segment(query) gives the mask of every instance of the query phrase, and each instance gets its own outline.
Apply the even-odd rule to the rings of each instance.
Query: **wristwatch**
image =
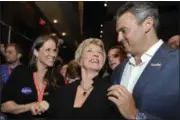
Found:
[[[136,115],[135,120],[146,120],[147,118],[145,114],[139,111],[138,111]]]

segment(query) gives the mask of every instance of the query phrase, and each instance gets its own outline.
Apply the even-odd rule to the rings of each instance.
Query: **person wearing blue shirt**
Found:
[[[0,65],[0,72],[4,85],[7,81],[9,76],[14,68],[15,68],[19,65],[21,64],[20,59],[22,55],[22,53],[21,49],[19,45],[14,43],[12,43],[8,44],[5,48],[4,55],[7,63],[5,64]]]

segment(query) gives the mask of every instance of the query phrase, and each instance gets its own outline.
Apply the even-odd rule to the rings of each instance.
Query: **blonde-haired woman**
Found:
[[[111,109],[107,96],[107,90],[109,86],[109,83],[103,80],[99,77],[98,76],[99,72],[105,63],[106,55],[103,43],[100,39],[92,38],[83,41],[79,46],[76,51],[75,56],[75,61],[79,64],[81,71],[81,76],[80,80],[78,80],[72,83],[67,85],[60,88],[56,94],[54,94],[54,99],[51,100],[50,103],[49,113],[51,118],[83,118],[89,118],[93,119],[98,118],[105,118],[109,117],[112,112]]]

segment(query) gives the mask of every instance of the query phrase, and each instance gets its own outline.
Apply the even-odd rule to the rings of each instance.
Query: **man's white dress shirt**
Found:
[[[156,43],[150,48],[141,56],[141,61],[143,61],[139,64],[137,66],[134,58],[134,57],[131,56],[133,55],[128,54],[128,58],[129,56],[130,58],[127,64],[126,65],[122,75],[122,79],[120,84],[124,86],[125,86],[125,87],[131,94],[133,91],[134,87],[136,84],[139,78],[149,62],[152,58],[153,56],[163,43],[163,42],[164,41],[160,40]]]

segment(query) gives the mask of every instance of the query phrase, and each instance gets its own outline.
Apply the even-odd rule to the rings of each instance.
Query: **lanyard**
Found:
[[[37,73],[35,71],[33,74],[34,83],[37,91],[38,99],[37,98],[38,102],[41,101],[42,101],[44,93],[46,87],[46,83],[44,83],[42,88],[40,88],[37,77]]]

